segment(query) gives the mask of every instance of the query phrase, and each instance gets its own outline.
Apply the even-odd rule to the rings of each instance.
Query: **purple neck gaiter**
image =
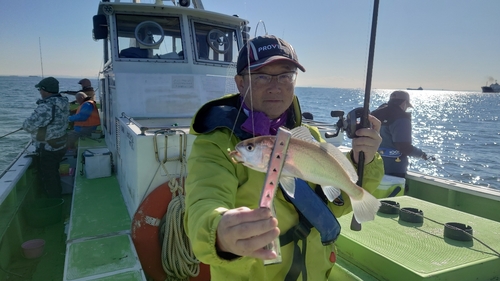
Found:
[[[255,136],[276,135],[280,126],[284,125],[286,123],[288,110],[284,112],[281,116],[273,120],[269,119],[265,113],[257,111],[251,111],[242,100],[242,103],[244,111],[248,116],[247,120],[240,126],[243,130]]]

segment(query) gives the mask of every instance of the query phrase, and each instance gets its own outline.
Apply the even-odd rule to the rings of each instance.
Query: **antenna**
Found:
[[[42,78],[44,78],[43,67],[42,55],[41,44],[41,39],[39,36],[39,48],[40,54],[41,70]]]

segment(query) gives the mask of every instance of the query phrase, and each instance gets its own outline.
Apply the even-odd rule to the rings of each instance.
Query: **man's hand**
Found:
[[[265,250],[264,247],[270,243],[278,236],[280,232],[277,226],[278,222],[276,218],[272,217],[271,211],[265,208],[261,208],[252,210],[246,207],[240,207],[240,208],[228,210],[223,215],[217,227],[217,233],[216,246],[218,251],[232,253],[239,256],[248,256],[263,259],[272,259],[276,258],[276,254],[271,250]]]
[[[353,160],[358,163],[359,152],[363,150],[365,157],[365,165],[372,161],[378,149],[382,139],[379,133],[381,126],[381,122],[375,117],[371,115],[368,115],[368,119],[371,124],[371,128],[363,128],[359,129],[355,132],[358,137],[352,140]]]
[[[423,160],[429,160],[429,159],[426,153],[423,153],[421,157]]]

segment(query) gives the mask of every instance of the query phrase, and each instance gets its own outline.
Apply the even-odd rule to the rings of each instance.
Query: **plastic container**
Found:
[[[99,148],[95,149],[87,149],[83,152],[84,162],[84,169],[86,178],[91,179],[98,178],[107,177],[111,176],[111,152],[106,148]]]
[[[64,201],[63,199],[48,198],[46,199],[38,199],[32,202],[25,205],[24,210],[25,217],[28,224],[33,227],[43,227],[51,225],[61,221],[62,219],[62,209]]]
[[[45,243],[45,240],[41,239],[32,239],[34,240],[29,240],[25,242],[21,245],[23,252],[24,257],[28,259],[32,259],[40,257],[43,255]]]

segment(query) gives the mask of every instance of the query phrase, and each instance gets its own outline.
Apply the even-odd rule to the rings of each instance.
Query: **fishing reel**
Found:
[[[341,131],[346,133],[347,137],[351,139],[358,137],[355,133],[358,129],[362,128],[362,124],[361,119],[363,113],[363,109],[364,108],[360,107],[350,111],[344,119],[344,111],[331,111],[331,117],[339,118],[336,124],[337,129],[335,133],[327,132],[325,133],[325,137],[328,138],[336,137]]]

